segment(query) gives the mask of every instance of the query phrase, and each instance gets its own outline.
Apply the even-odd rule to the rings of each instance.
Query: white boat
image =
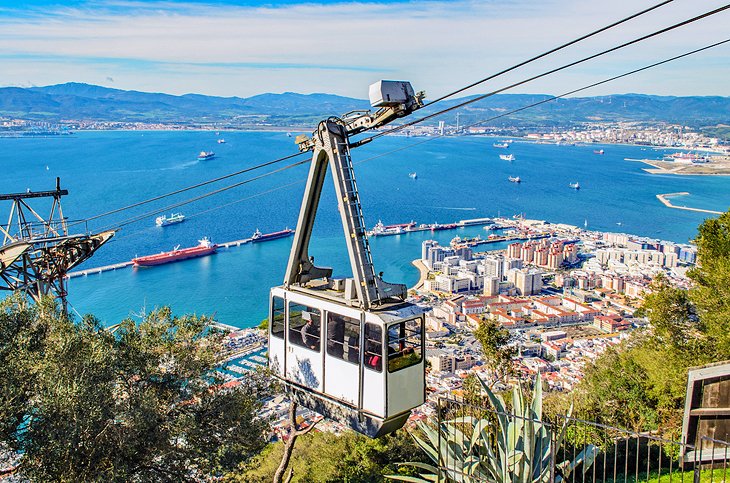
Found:
[[[416,172],[412,172],[411,174],[410,172],[408,176],[412,179],[417,179],[417,174]]]
[[[225,139],[221,138],[217,140],[217,142],[218,144],[222,144],[226,143]]]
[[[495,143],[494,142],[493,147],[498,148],[508,148],[509,146],[509,144],[507,143]]]
[[[502,160],[511,161],[515,160],[515,156],[513,154],[509,154],[505,155],[503,154],[498,157]]]
[[[508,178],[510,182],[517,183],[521,183],[521,178],[519,176],[515,177],[510,176],[509,178]]]
[[[208,151],[201,151],[198,156],[199,161],[200,160],[206,160],[211,159],[215,157],[215,153],[211,151],[207,152]]]
[[[174,224],[183,222],[185,220],[185,216],[181,213],[172,213],[168,218],[165,214],[156,218],[155,222],[157,226],[161,227],[168,226]]]
[[[576,183],[571,183],[570,182],[569,187],[573,189],[578,190],[580,189],[580,186],[578,182],[574,182]]]

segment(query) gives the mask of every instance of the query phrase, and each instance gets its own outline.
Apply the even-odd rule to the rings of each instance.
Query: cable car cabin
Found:
[[[269,324],[269,367],[301,404],[372,438],[400,429],[408,418],[411,410],[425,402],[424,310],[406,301],[408,291],[404,284],[386,282],[374,269],[351,158],[349,136],[384,125],[423,106],[423,93],[414,94],[408,81],[385,81],[371,87],[371,91],[381,92],[380,109],[374,114],[368,112],[321,121],[312,136],[298,136],[296,141],[301,151],[314,151],[283,285],[271,289]],[[333,269],[315,266],[308,248],[328,165],[331,171],[353,278],[343,280],[332,278]]]
[[[402,302],[385,305],[381,308],[367,311],[336,301],[338,292],[327,288],[319,288],[324,296],[320,297],[282,287],[271,288],[269,336],[269,367],[278,376],[301,404],[371,437],[377,437],[401,428],[410,415],[410,411],[425,402],[424,321],[423,309],[413,304]]]

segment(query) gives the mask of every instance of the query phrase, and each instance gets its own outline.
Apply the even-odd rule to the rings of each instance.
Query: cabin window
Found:
[[[420,319],[413,319],[388,326],[388,369],[390,373],[420,363],[422,359],[422,335]]]
[[[360,321],[356,319],[329,312],[327,315],[327,354],[357,364],[359,363],[360,325]]]
[[[274,296],[273,298],[271,319],[269,324],[270,326],[271,335],[278,338],[283,339],[285,330],[285,303],[283,298]]]
[[[382,371],[382,328],[378,325],[371,323],[365,323],[365,357],[364,359],[366,368],[380,372]]]
[[[303,305],[289,302],[289,342],[298,346],[305,347],[318,352],[320,351],[321,317],[321,313],[319,309],[313,308]]]

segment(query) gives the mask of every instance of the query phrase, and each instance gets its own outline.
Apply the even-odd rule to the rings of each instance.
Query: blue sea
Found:
[[[648,166],[624,158],[660,159],[665,151],[635,146],[558,146],[515,141],[507,151],[492,146],[496,138],[482,137],[438,138],[403,150],[425,138],[385,137],[353,151],[366,225],[408,222],[442,223],[487,216],[522,214],[530,218],[580,225],[587,221],[589,229],[629,233],[682,242],[690,240],[707,214],[665,208],[655,197],[658,193],[689,191],[680,204],[717,211],[729,208],[730,177],[651,175],[641,169]],[[226,143],[217,145],[214,131],[107,131],[43,138],[0,138],[0,192],[53,189],[57,175],[70,194],[63,199],[64,214],[73,221],[296,152],[293,138],[282,132],[224,132]],[[213,314],[222,323],[249,328],[266,317],[268,287],[281,284],[292,238],[225,249],[213,256],[150,268],[128,268],[69,280],[69,302],[78,314],[92,313],[108,325],[167,304],[177,313]],[[194,246],[203,235],[218,243],[249,237],[257,228],[265,233],[295,227],[304,184],[308,166],[303,165],[176,209],[186,215],[186,222],[163,228],[155,227],[153,214],[121,229],[114,238],[81,268],[107,265],[181,246]],[[431,237],[446,245],[455,236],[485,234],[481,226],[450,231],[413,233],[401,236],[373,238],[371,242],[376,270],[384,272],[386,281],[415,283],[419,274],[410,262],[420,256],[420,242]],[[335,275],[347,275],[350,271],[331,181],[326,184],[310,249],[319,266],[333,266]],[[266,171],[261,170],[74,227],[93,230],[112,227],[130,217],[146,213]],[[203,150],[215,150],[216,158],[199,162],[196,155]],[[498,159],[506,151],[516,155],[514,163]],[[508,176],[520,176],[522,184],[508,183]],[[568,187],[576,180],[581,186],[579,192]],[[0,209],[0,218],[7,215],[9,204]],[[37,199],[32,205],[47,210]],[[603,147],[605,155],[592,153]],[[407,176],[417,171],[417,180]]]

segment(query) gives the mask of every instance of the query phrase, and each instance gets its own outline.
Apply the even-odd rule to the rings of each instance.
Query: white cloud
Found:
[[[246,96],[263,92],[325,92],[364,97],[368,83],[381,78],[409,78],[416,88],[426,88],[432,98],[655,3],[646,1],[585,2],[580,0],[514,1],[505,0],[481,1],[460,0],[452,2],[418,2],[387,4],[347,3],[333,5],[307,4],[273,8],[221,6],[195,4],[130,2],[98,3],[82,8],[64,8],[18,16],[0,16],[0,60],[5,66],[0,81],[7,84],[31,81],[37,84],[77,81],[104,84],[113,76],[115,87],[176,93],[195,92],[208,94]],[[518,92],[542,92],[557,93],[722,39],[727,34],[729,11],[556,76],[520,88]],[[634,92],[730,95],[727,45],[700,57],[587,93]],[[721,1],[677,1],[623,26],[476,90],[480,93],[569,61],[722,5]]]

